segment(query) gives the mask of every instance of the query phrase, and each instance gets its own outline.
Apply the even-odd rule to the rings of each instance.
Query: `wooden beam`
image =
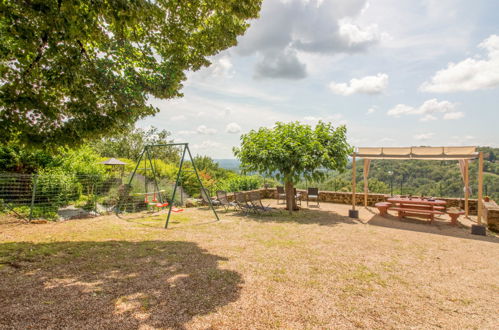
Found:
[[[478,175],[478,200],[477,221],[478,225],[482,225],[483,207],[483,167],[484,161],[483,152],[479,152],[479,156]]]
[[[352,161],[352,210],[355,210],[356,194],[356,158],[355,154],[353,154]]]
[[[469,217],[469,160],[465,160],[465,194],[464,192],[465,198],[465,216],[468,217]]]
[[[364,183],[364,206],[367,207],[368,205],[368,177],[370,161],[369,159],[364,159],[364,169],[363,173]]]

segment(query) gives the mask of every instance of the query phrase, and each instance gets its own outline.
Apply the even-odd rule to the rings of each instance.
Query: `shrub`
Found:
[[[260,180],[258,176],[236,176],[223,180],[219,181],[215,186],[215,190],[224,190],[230,192],[243,191],[247,191],[256,189],[260,187]]]

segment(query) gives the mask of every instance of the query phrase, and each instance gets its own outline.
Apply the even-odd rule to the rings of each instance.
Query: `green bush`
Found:
[[[53,168],[55,169],[43,170],[41,171],[38,177],[36,187],[36,202],[48,203],[56,207],[68,205],[69,201],[78,199],[82,192],[82,184],[77,179],[75,175],[70,174],[59,168]]]
[[[53,205],[48,205],[46,206],[34,206],[31,215],[33,220],[39,218],[49,220],[58,220],[58,207]],[[19,215],[27,219],[29,218],[31,210],[30,211],[30,206],[18,206],[12,208],[13,212],[17,215]]]
[[[219,181],[215,186],[215,190],[224,190],[228,192],[247,191],[256,189],[260,187],[260,178],[257,176],[235,176],[233,177]]]

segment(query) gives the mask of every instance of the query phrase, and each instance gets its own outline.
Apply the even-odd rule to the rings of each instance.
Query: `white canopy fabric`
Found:
[[[359,147],[355,153],[356,157],[367,159],[412,159],[435,160],[450,160],[473,159],[478,158],[479,154],[476,150],[476,147]]]

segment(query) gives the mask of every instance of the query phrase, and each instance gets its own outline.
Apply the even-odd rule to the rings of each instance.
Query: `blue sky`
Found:
[[[147,118],[138,123],[140,127],[154,126],[169,130],[177,142],[189,142],[194,152],[214,158],[233,158],[232,147],[239,146],[239,135],[262,126],[271,126],[277,121],[298,121],[314,124],[320,119],[332,122],[335,126],[345,124],[348,130],[348,139],[353,146],[476,145],[499,146],[499,1],[432,0],[414,1],[380,0],[264,0],[260,18],[251,22],[251,27],[238,41],[238,45],[213,57],[211,66],[189,74],[183,89],[184,97],[180,99],[150,101],[161,110],[156,116]]]

